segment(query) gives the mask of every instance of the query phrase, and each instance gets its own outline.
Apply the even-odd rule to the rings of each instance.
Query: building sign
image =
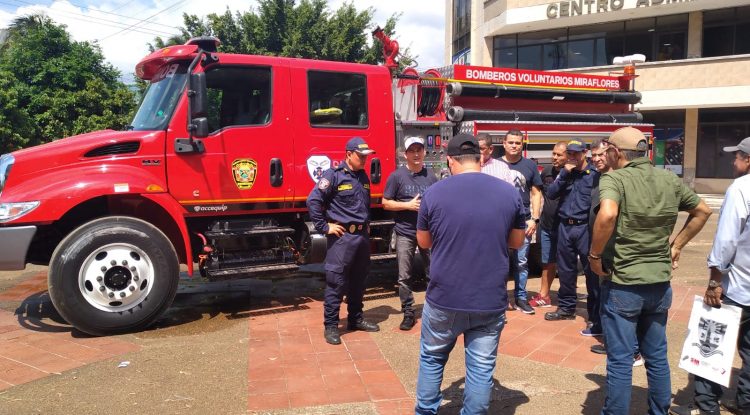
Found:
[[[454,65],[454,78],[458,80],[483,83],[490,83],[507,85],[543,87],[566,89],[607,90],[621,90],[620,80],[616,77],[594,75],[563,73],[552,73],[540,71],[514,69],[494,67],[478,67],[462,65]]]
[[[626,8],[638,8],[696,1],[697,0],[569,0],[565,1],[560,1],[548,4],[546,9],[547,19],[578,16],[586,14],[605,13],[612,11],[617,11]]]
[[[452,59],[452,64],[463,65],[470,65],[470,54],[471,50],[472,49],[468,48],[454,55]]]

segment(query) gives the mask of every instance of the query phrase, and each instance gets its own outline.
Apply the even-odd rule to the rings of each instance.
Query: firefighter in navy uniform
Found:
[[[310,216],[317,231],[327,235],[328,247],[325,263],[326,277],[326,284],[324,304],[324,337],[329,344],[341,344],[338,327],[340,306],[344,295],[347,296],[348,330],[379,331],[379,325],[363,320],[363,295],[370,264],[369,220],[370,200],[370,182],[364,170],[368,155],[375,153],[361,137],[354,137],[346,143],[346,159],[337,168],[326,170],[308,197],[307,202]]]

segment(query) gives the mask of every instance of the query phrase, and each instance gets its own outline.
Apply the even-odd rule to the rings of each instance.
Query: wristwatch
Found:
[[[722,286],[722,283],[720,281],[712,280],[714,279],[709,279],[708,284],[708,288],[713,289],[717,288]]]
[[[532,217],[531,219],[536,223],[534,224],[539,224],[540,222],[540,218],[536,218]]]

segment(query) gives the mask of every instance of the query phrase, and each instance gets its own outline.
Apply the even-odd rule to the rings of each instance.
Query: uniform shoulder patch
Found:
[[[325,178],[321,178],[318,182],[318,187],[320,190],[324,190],[328,188],[330,186],[330,182],[329,180]]]

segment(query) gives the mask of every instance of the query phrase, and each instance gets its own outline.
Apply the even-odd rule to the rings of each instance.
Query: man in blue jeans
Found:
[[[738,378],[735,405],[736,413],[750,414],[750,216],[750,136],[741,141],[737,146],[725,147],[723,151],[734,153],[733,168],[737,178],[727,190],[722,206],[712,250],[708,258],[710,277],[703,301],[710,306],[719,308],[723,304],[735,306],[742,309],[737,348],[742,364]],[[679,415],[720,414],[719,401],[723,393],[722,386],[696,375],[694,383],[694,404],[673,408],[672,413]]]
[[[607,394],[601,414],[628,415],[631,397],[634,351],[633,346],[638,340],[647,370],[649,415],[667,415],[671,400],[670,370],[667,355],[666,323],[673,296],[670,283],[672,269],[677,266],[682,248],[701,230],[711,213],[706,204],[675,175],[670,171],[654,168],[647,156],[648,142],[641,131],[629,126],[614,131],[607,141],[606,157],[613,170],[600,178],[600,208],[594,226],[592,244],[588,254],[591,270],[603,279],[601,287],[601,321],[604,332],[607,355]],[[678,210],[687,211],[690,216],[670,246],[669,239],[677,220]]]
[[[416,414],[436,414],[442,401],[441,386],[445,365],[458,337],[463,334],[466,360],[465,390],[462,414],[484,414],[488,413],[500,333],[504,327],[507,302],[506,284],[509,271],[508,248],[517,248],[523,243],[525,222],[521,197],[511,184],[481,172],[479,144],[475,136],[460,134],[449,140],[447,149],[448,163],[452,176],[429,187],[422,198],[417,223],[417,241],[420,247],[432,249],[430,272],[431,277],[422,314],[419,373],[417,383]]]
[[[515,285],[515,306],[526,314],[535,314],[534,309],[529,305],[526,288],[528,277],[528,251],[532,236],[536,233],[536,228],[540,221],[542,198],[542,181],[538,169],[538,165],[533,161],[523,156],[523,133],[517,129],[511,129],[505,135],[503,145],[505,153],[502,158],[511,170],[521,173],[516,177],[514,185],[521,195],[526,219],[526,237],[523,244],[517,249],[511,250],[511,270]],[[508,308],[513,309],[512,302]]]

